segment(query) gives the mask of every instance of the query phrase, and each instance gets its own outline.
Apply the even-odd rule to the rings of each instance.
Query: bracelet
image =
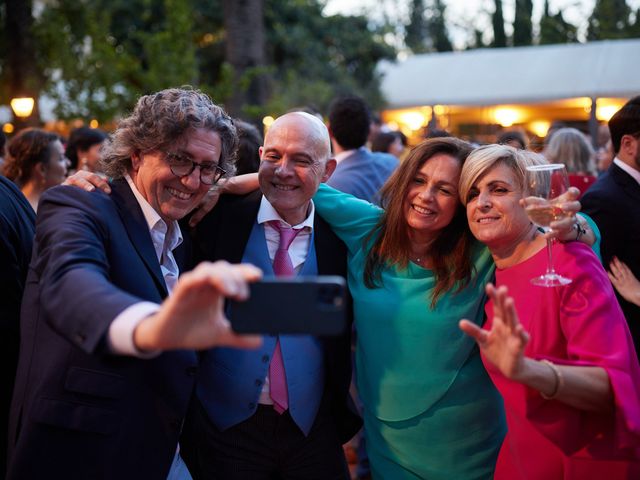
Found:
[[[584,228],[578,220],[575,221],[577,222],[573,225],[576,231],[576,236],[575,241],[579,241],[580,237],[588,233],[587,232],[585,228]]]
[[[551,395],[547,395],[540,390],[540,395],[546,400],[550,400],[556,398],[564,386],[564,378],[562,373],[558,366],[546,359],[543,359],[539,361],[548,366],[552,371],[556,380],[555,389]]]

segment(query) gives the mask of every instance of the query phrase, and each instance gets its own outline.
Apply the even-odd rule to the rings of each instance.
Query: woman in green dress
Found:
[[[491,478],[505,429],[501,399],[484,370],[477,348],[458,330],[459,318],[473,319],[479,326],[482,322],[485,299],[484,286],[492,278],[494,266],[489,253],[473,240],[467,227],[464,210],[458,199],[458,181],[462,164],[472,148],[468,143],[452,138],[440,138],[427,141],[416,147],[381,190],[385,210],[322,185],[314,200],[315,208],[348,247],[349,287],[353,297],[357,336],[356,359],[357,386],[362,400],[368,453],[374,478],[397,480],[408,479],[472,479]]]

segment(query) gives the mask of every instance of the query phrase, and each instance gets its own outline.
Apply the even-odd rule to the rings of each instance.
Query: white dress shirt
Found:
[[[174,221],[168,225],[139,192],[129,175],[125,173],[125,177],[137,201],[141,208],[149,230],[154,248],[167,288],[170,295],[179,273],[173,254],[173,250],[182,243],[183,239],[178,223]],[[157,312],[160,308],[159,304],[152,302],[140,302],[130,306],[119,314],[110,325],[108,335],[108,342],[113,352],[120,354],[148,358],[156,356],[160,352],[142,352],[135,347],[133,339],[134,330],[143,319]]]
[[[624,162],[617,157],[615,157],[613,161],[616,165],[622,169],[627,173],[630,175],[640,184],[640,172]]]

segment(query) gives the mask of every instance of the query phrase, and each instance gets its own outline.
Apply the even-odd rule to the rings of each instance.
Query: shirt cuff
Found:
[[[130,306],[121,312],[112,322],[109,328],[108,335],[108,343],[111,350],[115,354],[132,356],[144,359],[149,359],[157,356],[162,352],[158,351],[142,351],[135,347],[133,337],[134,331],[141,321],[160,310],[160,305],[150,302],[140,302]]]

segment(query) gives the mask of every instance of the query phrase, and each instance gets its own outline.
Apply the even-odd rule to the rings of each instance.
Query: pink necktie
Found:
[[[270,395],[274,403],[274,409],[281,415],[288,407],[288,396],[285,371],[279,339],[278,338],[269,369]],[[303,229],[295,230],[282,224],[278,221],[274,221],[269,224],[279,231],[280,236],[278,248],[275,254],[273,262],[273,269],[276,276],[293,276],[295,273],[288,251],[290,245],[296,236]]]

